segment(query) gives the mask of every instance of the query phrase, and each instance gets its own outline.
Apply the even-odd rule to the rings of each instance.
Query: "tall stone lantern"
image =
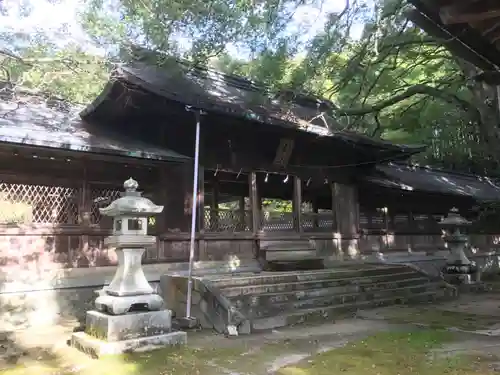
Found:
[[[120,198],[114,201],[107,207],[99,209],[102,215],[113,217],[113,234],[105,239],[105,245],[114,247],[118,257],[118,266],[110,284],[101,291],[95,302],[96,311],[87,311],[85,332],[73,333],[71,344],[85,352],[98,356],[105,354],[117,354],[126,351],[152,349],[166,345],[186,343],[186,332],[172,331],[171,324],[171,311],[164,308],[164,302],[160,295],[156,294],[144,275],[141,260],[146,248],[156,246],[156,237],[147,235],[148,217],[161,213],[164,206],[158,206],[137,191],[138,183],[131,178],[123,184],[125,191]]]
[[[447,258],[445,267],[443,271],[445,277],[449,282],[457,284],[469,284],[475,281],[475,277],[477,273],[477,267],[470,261],[465,253],[465,248],[468,241],[468,236],[461,231],[473,224],[461,216],[456,208],[452,208],[446,217],[441,220],[438,224],[444,229],[444,240],[450,252]]]

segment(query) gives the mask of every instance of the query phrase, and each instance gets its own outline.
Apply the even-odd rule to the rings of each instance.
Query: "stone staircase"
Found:
[[[314,242],[307,240],[299,240],[295,239],[291,240],[277,240],[267,239],[259,241],[259,249],[261,258],[264,262],[263,266],[264,270],[281,272],[286,271],[307,270],[324,269],[323,259],[324,257],[319,254],[315,246]]]
[[[357,263],[340,265],[332,268],[306,271],[217,274],[195,277],[193,285],[192,315],[198,318],[202,326],[224,334],[235,329],[241,334],[301,323],[307,321],[330,320],[354,313],[358,310],[393,304],[428,302],[442,298],[456,296],[456,290],[438,277],[433,277],[421,271],[417,267],[404,264]],[[187,279],[186,275],[163,275],[160,282],[160,287],[167,305],[178,316],[184,316],[186,307]]]
[[[204,278],[200,281],[213,293],[220,294],[216,297],[226,305],[225,311],[220,311],[216,316],[228,318],[225,322],[226,327],[232,325],[238,328],[238,333],[248,333],[301,323],[306,321],[327,320],[363,309],[392,304],[427,302],[453,295],[455,290],[439,279],[434,279],[412,267],[405,265],[358,264],[325,270],[273,273],[263,273],[256,275],[237,275],[215,276]],[[219,332],[223,329],[220,321],[218,327],[214,326]],[[205,311],[214,317],[214,312]]]

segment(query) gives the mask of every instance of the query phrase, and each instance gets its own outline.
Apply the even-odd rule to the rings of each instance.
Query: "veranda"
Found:
[[[137,179],[146,196],[170,208],[163,216],[150,220],[149,232],[158,237],[158,246],[145,254],[144,263],[187,262],[189,252],[190,194],[189,183],[191,162],[161,162],[101,155],[83,155],[62,150],[5,147],[1,148],[0,218],[1,262],[4,267],[19,266],[95,267],[113,265],[116,261],[113,250],[103,246],[103,239],[110,234],[110,222],[99,214],[98,209],[120,195],[122,182],[131,175]],[[196,261],[225,260],[232,255],[242,259],[253,259],[257,256],[261,242],[268,240],[311,240],[320,254],[341,259],[370,255],[374,252],[433,252],[443,249],[437,222],[442,214],[430,212],[392,212],[385,207],[374,209],[359,204],[356,186],[323,182],[312,189],[297,177],[258,172],[249,174],[205,169],[198,202],[200,218],[196,238]],[[473,243],[478,246],[491,244],[494,236],[473,236]],[[330,206],[326,205],[324,197],[330,197]],[[176,199],[181,193],[184,199]],[[352,249],[347,254],[346,246]]]

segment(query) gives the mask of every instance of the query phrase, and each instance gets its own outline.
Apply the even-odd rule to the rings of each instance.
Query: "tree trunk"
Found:
[[[472,95],[473,100],[473,104],[477,109],[479,115],[478,128],[479,135],[481,139],[486,156],[492,159],[497,165],[500,164],[500,147],[498,147],[500,139],[500,111],[498,98],[497,87],[480,82],[470,79],[468,87]],[[478,71],[475,67],[470,64],[460,60],[458,63],[467,78],[477,75]]]

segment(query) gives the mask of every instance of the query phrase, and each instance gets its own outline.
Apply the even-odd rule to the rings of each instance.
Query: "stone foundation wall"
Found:
[[[4,268],[0,275],[0,331],[7,331],[60,324],[67,324],[76,325],[84,319],[86,311],[93,308],[93,302],[97,296],[95,291],[110,283],[115,272],[115,266],[80,269],[41,270],[37,272],[14,272]],[[241,262],[237,265],[227,262],[195,262],[194,267],[194,275],[227,272],[255,272],[260,270],[259,266],[256,261]],[[160,295],[159,286],[160,277],[165,274],[187,274],[188,263],[171,263],[169,264],[148,264],[143,266],[147,279]]]
[[[393,263],[410,263],[416,266],[425,272],[433,276],[439,276],[443,268],[446,264],[446,253],[442,252],[443,253],[432,256],[420,254],[401,256],[385,256],[383,259],[384,262]],[[500,274],[500,254],[496,252],[488,252],[490,253],[466,254],[471,261],[475,262],[482,276],[496,275]]]
[[[356,260],[367,259],[376,259],[381,256],[407,256],[412,255],[425,256],[427,255],[432,256],[436,255],[447,254],[445,244],[441,235],[372,235],[364,236],[358,239],[344,239],[340,236],[337,238],[315,238],[312,235],[312,241],[315,245],[319,255],[324,256],[336,261]],[[470,235],[468,249],[475,254],[481,253],[486,254],[496,250],[500,243],[500,235]]]

